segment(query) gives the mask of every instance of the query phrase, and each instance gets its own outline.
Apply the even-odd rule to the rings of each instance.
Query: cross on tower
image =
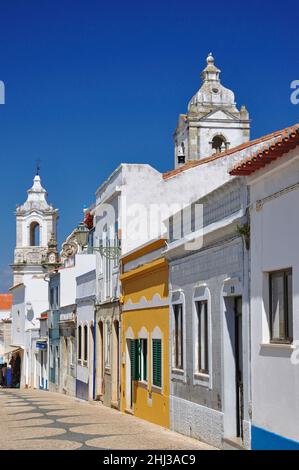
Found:
[[[41,160],[39,159],[38,159],[36,161],[36,175],[38,176],[40,175],[40,171],[41,167],[40,169]]]

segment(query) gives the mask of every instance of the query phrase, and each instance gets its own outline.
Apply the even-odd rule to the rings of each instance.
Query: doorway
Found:
[[[94,325],[92,322],[89,326],[89,336],[88,355],[88,359],[89,379],[89,400],[93,400],[95,397],[94,376]]]
[[[125,370],[126,390],[126,409],[128,410],[132,410],[133,408],[133,393],[132,368],[132,356],[131,358],[132,350],[132,346],[133,340],[127,338],[126,343],[126,366]]]
[[[236,297],[235,300],[235,364],[236,370],[235,374],[236,380],[236,426],[237,424],[236,435],[238,437],[243,438],[243,355],[242,326],[242,297]]]
[[[242,323],[242,296],[228,296],[224,298],[223,346],[223,400],[224,422],[224,438],[233,439],[243,439],[243,358]]]
[[[96,345],[96,380],[95,389],[96,387],[95,396],[95,400],[100,400],[104,393],[104,364],[103,360],[104,356],[104,352],[103,329],[103,322],[99,321],[97,324]]]
[[[112,351],[113,351],[112,366],[112,375],[113,373],[112,382],[112,401],[113,405],[118,405],[119,397],[119,321],[114,319],[113,326]]]

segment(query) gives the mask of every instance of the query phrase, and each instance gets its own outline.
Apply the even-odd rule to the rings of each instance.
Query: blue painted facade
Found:
[[[269,431],[265,429],[257,427],[253,425],[251,427],[251,444],[252,450],[299,450],[299,442],[289,439],[285,437]]]

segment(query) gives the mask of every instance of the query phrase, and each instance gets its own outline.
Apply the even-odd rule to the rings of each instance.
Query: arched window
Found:
[[[84,356],[83,358],[84,362],[87,362],[88,358],[88,329],[87,325],[84,325]]]
[[[30,226],[30,246],[40,246],[40,225],[36,222],[32,222]]]
[[[214,149],[216,153],[218,153],[226,151],[228,148],[228,144],[224,136],[220,135],[216,135],[212,140],[212,149]]]

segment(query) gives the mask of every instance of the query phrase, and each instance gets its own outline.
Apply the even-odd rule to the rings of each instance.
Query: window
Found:
[[[78,360],[81,361],[82,359],[82,328],[81,324],[78,328]]]
[[[209,372],[209,366],[208,343],[208,303],[205,299],[204,301],[196,301],[197,321],[197,345],[198,349],[197,354],[197,368],[198,372],[208,374]]]
[[[60,302],[59,295],[59,286],[56,286],[55,291],[55,299],[54,304],[55,302],[55,308],[58,309],[59,307]]]
[[[70,373],[71,373],[71,369],[73,368],[75,363],[74,361],[75,357],[74,348],[74,341],[73,337],[70,337],[68,341],[68,348],[67,353],[68,351],[68,360]]]
[[[147,382],[147,355],[148,351],[147,344],[147,339],[140,339],[139,342],[140,356],[141,354],[140,361],[140,380],[144,382]]]
[[[84,325],[84,356],[83,358],[84,362],[87,362],[88,358],[88,329],[87,325]]]
[[[59,298],[59,286],[55,286],[50,288],[50,308],[53,310],[55,310],[59,308],[60,299]]]
[[[162,343],[161,339],[153,339],[152,342],[152,359],[153,367],[153,385],[159,387],[163,386],[162,385]]]
[[[174,312],[174,367],[177,369],[183,369],[183,304],[176,304],[173,306]]]
[[[38,223],[36,222],[32,222],[30,226],[30,246],[39,246],[40,244],[40,227]]]
[[[270,340],[273,342],[279,342],[290,343],[293,339],[293,311],[292,304],[293,300],[292,289],[292,270],[288,269],[271,273],[269,274],[270,306]]]
[[[53,351],[53,347],[51,344],[50,349],[50,368],[53,369],[54,365]]]
[[[131,340],[130,346],[131,368],[131,372],[132,380],[138,381],[147,382],[148,378],[148,368],[147,364],[148,360],[148,339],[137,339],[135,340]]]
[[[53,309],[54,309],[54,289],[52,286],[50,289],[50,308]]]
[[[140,379],[140,361],[139,348],[139,344],[138,340],[130,340],[130,350],[131,370],[131,379],[135,381],[141,380]]]
[[[110,342],[111,338],[111,327],[110,323],[107,322],[105,325],[105,368],[110,369],[111,365],[111,346]]]

